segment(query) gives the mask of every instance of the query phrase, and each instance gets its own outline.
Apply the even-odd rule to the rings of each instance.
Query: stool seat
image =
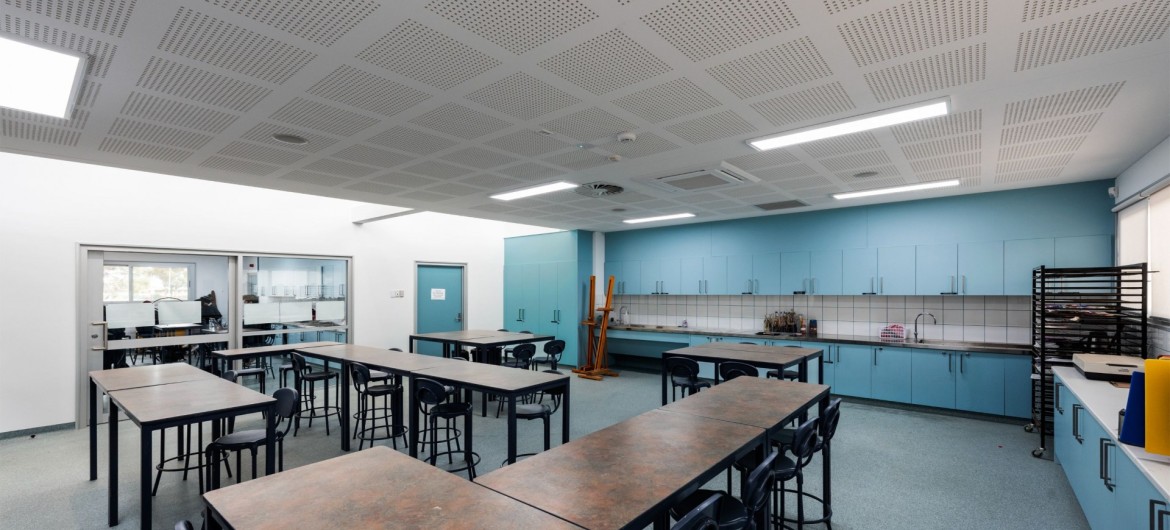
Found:
[[[746,527],[748,523],[748,516],[747,509],[741,501],[729,495],[721,495],[711,508],[710,516],[717,521],[719,529],[741,529]],[[672,518],[678,520],[714,495],[724,493],[716,490],[699,489],[670,508]]]
[[[301,378],[307,381],[320,381],[330,379],[334,379],[338,377],[337,372],[322,371],[320,372],[313,372],[301,374]]]
[[[366,441],[372,444],[378,440],[391,439],[396,449],[398,436],[406,437],[406,429],[401,420],[401,406],[403,398],[403,385],[390,383],[390,374],[383,372],[376,372],[385,377],[377,380],[384,384],[372,384],[375,371],[360,363],[350,363],[351,380],[359,399],[357,410],[353,413],[354,423],[352,437],[359,439],[359,451]],[[378,397],[382,399],[381,406],[377,401]]]
[[[799,371],[794,369],[784,369],[782,376],[780,370],[773,369],[765,373],[767,378],[791,380],[799,380]]]
[[[517,418],[526,419],[534,419],[553,412],[553,408],[547,404],[539,403],[532,403],[530,404],[518,404],[516,407],[516,414]]]
[[[222,445],[234,445],[260,442],[265,439],[267,435],[265,430],[256,429],[252,430],[239,431],[224,435],[216,440]]]
[[[472,404],[468,402],[455,402],[453,403],[441,403],[433,406],[430,410],[431,414],[442,418],[447,419],[461,416],[472,412]]]

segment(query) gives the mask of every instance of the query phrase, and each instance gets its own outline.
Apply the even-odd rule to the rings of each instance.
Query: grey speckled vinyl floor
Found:
[[[846,402],[833,450],[833,527],[838,529],[1089,528],[1059,465],[1029,456],[1038,439],[1015,424],[966,418],[933,412]],[[104,424],[99,430],[101,469],[99,481],[87,481],[87,430],[62,430],[0,441],[0,529],[106,528],[106,432]],[[659,406],[659,375],[625,370],[620,376],[600,382],[572,379],[572,435],[573,439]],[[199,524],[201,503],[195,478],[185,481],[177,474],[166,474],[154,500],[154,528],[172,528],[176,520],[189,519]],[[120,431],[120,528],[139,527],[137,428],[125,421]],[[293,467],[341,455],[337,428],[329,437],[319,422],[285,443],[286,467]],[[476,416],[474,448],[482,457],[480,475],[498,467],[506,449],[506,421],[494,418],[494,406],[486,419]],[[541,450],[541,428],[538,421],[518,423],[520,453]],[[819,459],[809,469],[806,486],[815,492],[821,488]],[[259,415],[241,419],[237,429],[260,424]],[[560,437],[559,412],[553,423],[554,445]],[[722,488],[726,480],[720,476],[708,486]]]

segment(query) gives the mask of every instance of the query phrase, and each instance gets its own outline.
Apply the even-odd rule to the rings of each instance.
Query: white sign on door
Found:
[[[431,300],[446,300],[446,290],[441,288],[432,288],[431,291],[431,297],[430,295]]]

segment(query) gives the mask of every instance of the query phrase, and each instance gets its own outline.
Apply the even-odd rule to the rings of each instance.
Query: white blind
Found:
[[[1137,264],[1148,261],[1147,247],[1148,243],[1148,201],[1144,199],[1118,212],[1118,248],[1117,265],[1123,265]]]
[[[1158,229],[1151,232],[1152,237],[1148,237],[1148,258],[1150,271],[1161,271],[1151,275],[1150,302],[1150,314],[1165,318],[1170,318],[1170,239],[1166,236],[1165,231],[1170,225],[1170,188],[1165,188],[1148,198],[1148,227],[1154,227]]]

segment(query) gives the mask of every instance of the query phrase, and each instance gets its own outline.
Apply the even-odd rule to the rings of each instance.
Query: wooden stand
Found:
[[[618,377],[618,373],[607,368],[606,335],[609,319],[609,315],[612,311],[612,298],[614,277],[610,276],[608,280],[605,305],[594,310],[600,314],[600,327],[594,317],[582,322],[587,328],[588,339],[587,344],[586,365],[573,370],[579,377],[599,381],[605,376]],[[595,307],[595,276],[591,276],[589,288],[589,307]],[[599,328],[600,331],[595,338],[595,330]]]

